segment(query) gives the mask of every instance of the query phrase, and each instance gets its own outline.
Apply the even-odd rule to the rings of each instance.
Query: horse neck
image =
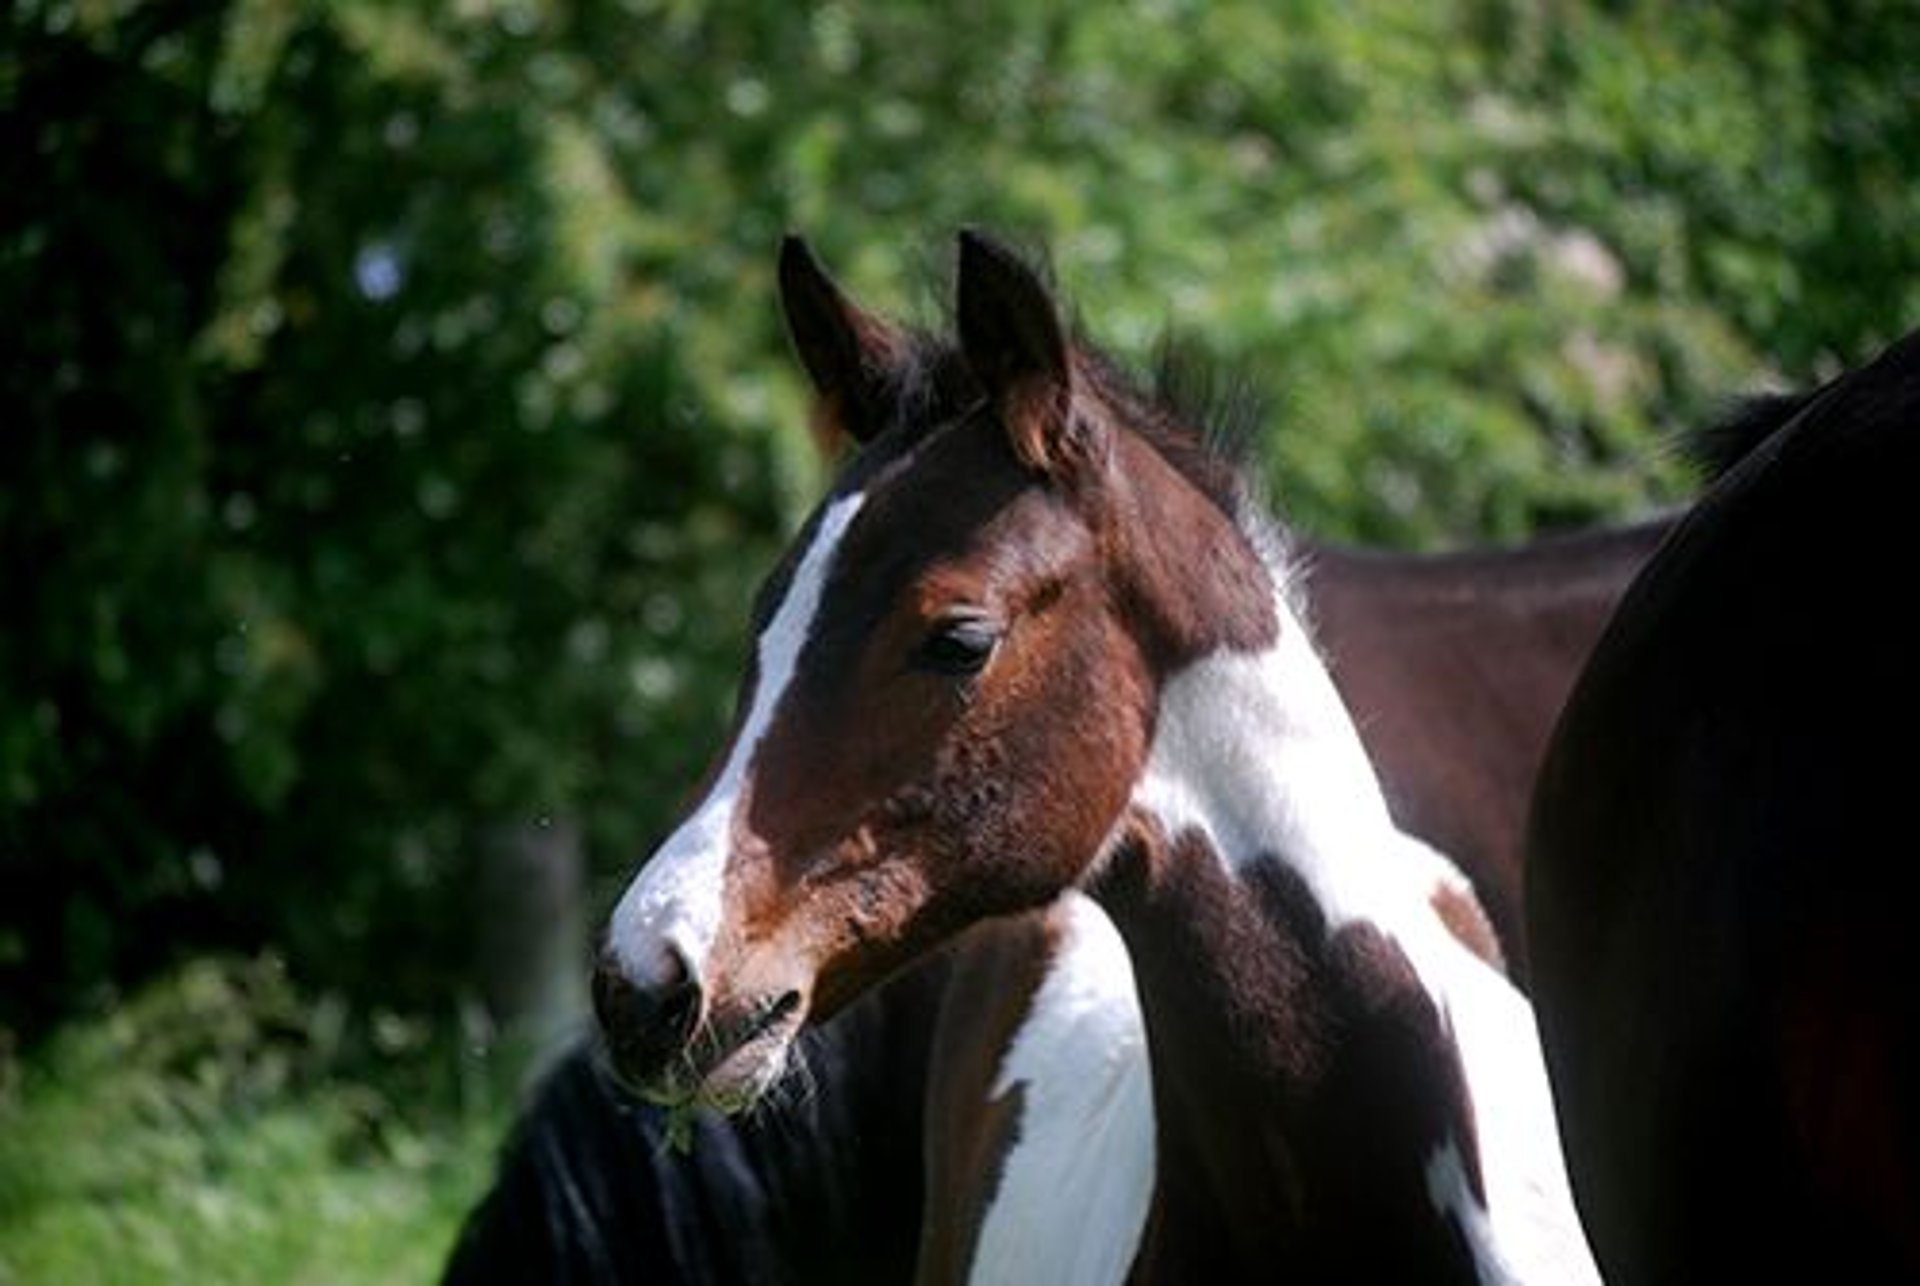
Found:
[[[1500,1276],[1510,1253],[1487,1220],[1485,1197],[1517,1196],[1549,1225],[1573,1223],[1530,1011],[1506,981],[1448,935],[1429,897],[1432,863],[1395,827],[1355,729],[1305,631],[1283,603],[1278,641],[1261,653],[1215,653],[1178,672],[1163,687],[1152,750],[1129,816],[1093,885],[1133,953],[1153,1062],[1161,1173],[1152,1249],[1187,1272],[1287,1263],[1307,1274],[1340,1275],[1342,1235],[1373,1226],[1372,1266],[1395,1277],[1459,1261],[1462,1232],[1480,1269]],[[1380,1040],[1389,1010],[1419,1014],[1383,1069]],[[1486,1145],[1528,1155],[1480,1169]],[[1474,1112],[1474,1100],[1499,1093],[1499,1110]],[[1570,1279],[1583,1277],[1578,1246]],[[1509,1110],[1514,1122],[1487,1124]]]
[[[1360,916],[1399,923],[1416,914],[1397,861],[1405,851],[1359,736],[1306,631],[1284,601],[1276,606],[1282,623],[1275,644],[1260,653],[1216,652],[1175,673],[1162,688],[1152,750],[1132,803],[1171,839],[1194,830],[1233,877],[1278,861],[1303,881],[1334,926]]]

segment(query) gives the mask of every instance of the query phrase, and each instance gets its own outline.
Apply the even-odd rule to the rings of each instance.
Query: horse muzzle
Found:
[[[594,973],[592,995],[609,1060],[618,1079],[641,1098],[667,1107],[710,1106],[730,1113],[750,1106],[782,1077],[791,1043],[806,1020],[808,1006],[802,991],[776,988],[751,992],[728,1003],[710,1001],[695,975],[678,961],[648,985],[631,978],[611,952],[602,955]]]
[[[629,976],[611,951],[603,952],[595,968],[591,986],[592,1001],[613,1070],[629,1086],[649,1098],[673,1091],[690,1041],[702,1018],[705,998],[697,978],[676,953],[670,953],[671,964],[658,978],[642,983]]]

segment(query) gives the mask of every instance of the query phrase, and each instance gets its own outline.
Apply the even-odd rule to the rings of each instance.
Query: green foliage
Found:
[[[1674,498],[1689,482],[1663,441],[1738,389],[1820,376],[1909,325],[1920,302],[1912,5],[1546,6],[1508,0],[972,6],[492,0],[450,6],[333,0],[128,5],[27,0],[0,19],[0,303],[6,310],[0,535],[11,620],[0,653],[0,1022],[39,1024],[103,982],[143,976],[181,945],[284,943],[302,974],[440,1010],[471,927],[476,834],[497,825],[577,816],[609,877],[647,848],[718,734],[749,584],[819,482],[771,291],[772,248],[783,229],[806,229],[857,292],[885,309],[928,315],[952,227],[983,222],[1044,243],[1095,336],[1137,357],[1168,327],[1245,370],[1275,401],[1267,446],[1277,500],[1314,532],[1419,546],[1518,535]]]
[[[720,708],[747,568],[778,527],[768,429],[709,409],[716,388],[685,373],[685,345],[584,177],[577,128],[524,101],[531,48],[482,23],[476,48],[453,50],[425,20],[376,6],[247,5],[224,11],[139,9],[110,20],[55,5],[21,19],[8,47],[9,139],[30,173],[14,186],[4,257],[9,315],[40,320],[12,336],[6,400],[27,409],[26,432],[10,438],[3,530],[20,630],[5,640],[0,832],[9,886],[0,964],[14,1021],[99,979],[140,974],[180,941],[284,941],[308,973],[435,1004],[467,934],[477,828],[602,804],[613,839],[630,851],[692,771]]]
[[[477,1072],[466,1108],[402,1106],[421,1097],[417,1071],[398,1062],[418,1036],[396,1017],[359,1016],[339,1002],[296,994],[271,962],[202,961],[144,990],[106,1023],[68,1029],[22,1064],[0,1063],[0,1282],[167,1282],[428,1281],[434,1276],[464,1212],[488,1177],[506,1100]],[[427,1100],[444,1106],[456,1097],[444,1086]]]

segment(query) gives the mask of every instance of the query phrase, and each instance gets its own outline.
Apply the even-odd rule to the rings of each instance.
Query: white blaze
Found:
[[[644,987],[660,982],[674,951],[698,974],[714,941],[721,917],[723,881],[736,809],[760,743],[794,675],[801,652],[812,631],[823,590],[842,536],[865,498],[857,491],[834,502],[823,514],[779,606],[757,644],[757,678],[753,700],[726,763],[703,800],[651,858],[628,887],[612,914],[608,945],[627,978]]]

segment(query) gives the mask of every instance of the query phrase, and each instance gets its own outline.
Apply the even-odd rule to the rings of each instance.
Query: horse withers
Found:
[[[897,351],[859,318],[823,312],[803,353],[868,377],[978,390],[979,398],[948,419],[926,416],[936,397],[880,398],[839,412],[863,445],[766,587],[738,722],[707,791],[615,908],[596,994],[616,1067],[645,1093],[671,1104],[746,1108],[780,1082],[796,1035],[975,924],[1085,889],[1114,921],[1132,959],[1151,1051],[1155,1133],[1153,1207],[1134,1267],[1141,1276],[1587,1280],[1592,1272],[1566,1190],[1529,1006],[1503,976],[1451,934],[1433,900],[1432,865],[1394,824],[1354,727],[1303,627],[1290,554],[1245,498],[1236,468],[1062,329],[1049,293],[1019,261],[989,240],[961,238],[956,340]],[[884,422],[866,414],[875,405],[922,409]]]

